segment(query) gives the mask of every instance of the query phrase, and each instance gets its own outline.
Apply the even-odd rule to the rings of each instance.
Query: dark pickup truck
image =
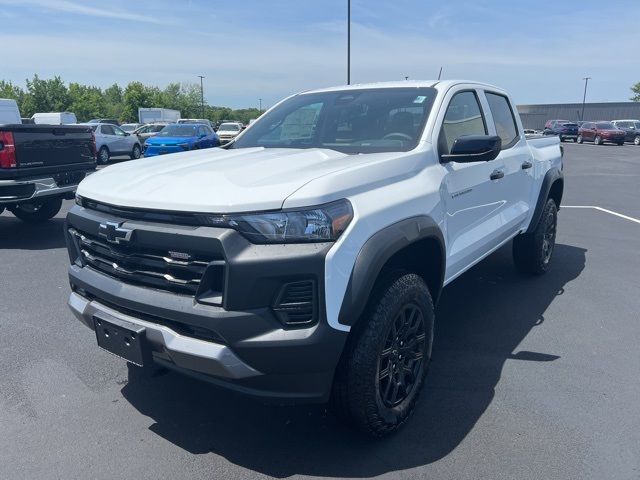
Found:
[[[96,168],[95,138],[90,127],[71,125],[40,125],[0,124],[0,214],[5,209],[9,210],[17,217],[26,222],[42,222],[54,217],[60,209],[63,199],[72,199],[78,183]]]

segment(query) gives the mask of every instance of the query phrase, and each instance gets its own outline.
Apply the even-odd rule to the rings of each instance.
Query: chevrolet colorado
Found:
[[[64,198],[72,199],[78,183],[89,173],[94,171],[96,166],[95,142],[90,128],[72,125],[24,125],[20,123],[20,115],[15,101],[2,99],[0,103],[6,108],[0,109],[0,214],[5,208],[23,221],[30,222],[40,222],[48,220],[57,214]]]
[[[435,322],[434,309],[443,287],[511,239],[516,268],[532,275],[548,271],[554,248],[558,212],[563,194],[562,156],[558,137],[525,138],[519,118],[507,93],[494,86],[468,81],[410,81],[323,89],[293,95],[272,108],[224,148],[180,153],[108,167],[81,182],[75,206],[68,213],[66,231],[70,261],[70,308],[82,323],[94,330],[99,346],[129,361],[131,375],[161,365],[246,394],[277,401],[331,402],[337,413],[376,437],[394,431],[409,418],[425,380],[431,356]]]

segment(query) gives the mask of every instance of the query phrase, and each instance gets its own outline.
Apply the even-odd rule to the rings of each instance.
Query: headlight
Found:
[[[75,202],[77,205],[82,207],[83,205],[83,197],[80,197],[82,196],[76,194],[75,197]]]
[[[347,228],[353,217],[353,210],[348,200],[344,199],[329,204],[297,210],[285,210],[277,212],[271,212],[229,215],[209,219],[215,224],[224,224],[238,231],[252,242],[261,244],[322,242],[335,241]]]

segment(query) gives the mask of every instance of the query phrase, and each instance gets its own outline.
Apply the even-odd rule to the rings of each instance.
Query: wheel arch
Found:
[[[535,230],[543,211],[548,198],[552,198],[555,202],[558,209],[560,209],[564,188],[564,174],[557,168],[551,168],[545,175],[538,198],[535,209],[526,233],[529,233]]]
[[[387,227],[374,234],[361,248],[352,271],[339,314],[339,324],[354,326],[362,315],[378,280],[389,270],[401,269],[420,275],[428,286],[435,306],[438,300],[443,286],[446,254],[444,239],[441,229],[431,217],[419,216],[403,220]]]

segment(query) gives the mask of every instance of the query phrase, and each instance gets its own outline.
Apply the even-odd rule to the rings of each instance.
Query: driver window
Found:
[[[449,154],[456,139],[462,136],[473,135],[487,135],[486,126],[478,100],[475,93],[471,91],[458,92],[451,100],[445,115],[439,136],[438,145],[440,155]]]

